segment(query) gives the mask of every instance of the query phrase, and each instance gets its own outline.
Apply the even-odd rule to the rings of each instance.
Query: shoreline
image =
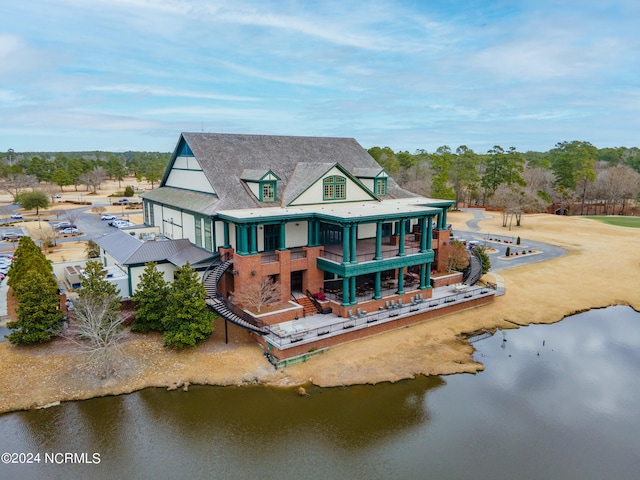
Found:
[[[499,274],[505,279],[506,293],[489,305],[448,315],[408,327],[337,346],[302,363],[277,370],[264,357],[261,349],[246,331],[229,325],[229,345],[224,344],[224,325],[217,321],[213,336],[195,349],[176,351],[163,348],[160,334],[131,335],[123,345],[118,376],[103,380],[83,368],[84,358],[71,352],[61,339],[44,346],[15,347],[5,342],[0,345],[0,379],[4,388],[0,404],[0,413],[29,409],[61,402],[124,394],[152,387],[169,388],[178,382],[200,385],[234,386],[259,384],[278,387],[293,387],[310,383],[323,387],[394,382],[419,376],[477,373],[485,367],[472,359],[474,349],[467,336],[476,331],[516,328],[531,324],[554,323],[579,312],[616,305],[626,305],[640,312],[640,297],[636,290],[640,282],[640,232],[636,229],[608,225],[579,217],[560,217],[544,214],[524,215],[522,226],[510,231],[521,237],[554,245],[565,249],[567,253],[557,258],[501,270]],[[465,230],[470,214],[463,212],[451,212],[448,217],[456,230]],[[499,217],[480,221],[480,231],[505,232]]]

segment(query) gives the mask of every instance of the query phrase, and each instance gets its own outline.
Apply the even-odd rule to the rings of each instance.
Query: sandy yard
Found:
[[[333,348],[305,363],[276,370],[268,363],[249,334],[229,324],[230,344],[224,344],[224,324],[218,320],[214,335],[197,348],[179,352],[163,348],[160,335],[130,335],[123,346],[118,375],[104,381],[85,368],[83,356],[74,353],[69,342],[57,340],[46,346],[19,348],[6,343],[0,344],[0,381],[4,388],[0,403],[0,412],[26,408],[58,401],[89,398],[100,395],[126,393],[150,386],[169,386],[179,381],[201,384],[237,385],[251,383],[278,385],[296,385],[310,382],[322,386],[333,386],[401,380],[420,375],[433,375],[475,372],[484,367],[472,359],[473,348],[464,338],[464,334],[484,329],[511,328],[532,323],[553,323],[575,312],[617,304],[626,304],[640,311],[640,230],[606,225],[577,217],[561,217],[542,214],[524,216],[522,226],[509,232],[502,228],[500,214],[480,223],[481,231],[495,234],[516,235],[566,248],[567,254],[556,259],[501,271],[507,293],[492,304]],[[472,215],[454,211],[447,216],[456,229],[465,229],[464,223]]]

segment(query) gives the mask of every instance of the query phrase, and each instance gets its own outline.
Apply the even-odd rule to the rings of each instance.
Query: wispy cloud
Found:
[[[353,136],[366,146],[377,144],[405,150],[432,149],[449,142],[461,142],[479,150],[500,142],[518,147],[548,149],[564,136],[627,146],[635,142],[639,116],[640,41],[635,20],[640,12],[637,2],[620,0],[608,5],[590,0],[571,6],[547,0],[519,3],[362,1],[192,0],[37,0],[6,4],[0,52],[0,149],[46,149],[67,141],[67,149],[86,148],[93,137],[97,148],[140,141],[139,149],[153,149],[153,145],[171,145],[180,130],[208,126],[224,131]]]

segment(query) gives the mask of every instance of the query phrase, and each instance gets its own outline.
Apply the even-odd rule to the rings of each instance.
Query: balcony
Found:
[[[357,240],[356,247],[356,259],[357,263],[361,263],[370,262],[375,260],[375,238]],[[326,259],[333,262],[340,263],[344,262],[343,249],[342,244],[326,245],[321,256]],[[399,246],[394,244],[390,244],[389,238],[384,238],[381,248],[381,259],[387,259],[397,257],[399,252]],[[406,235],[404,252],[405,256],[414,255],[420,253],[420,244],[416,240],[415,235]],[[392,239],[398,238],[396,237],[389,237]]]

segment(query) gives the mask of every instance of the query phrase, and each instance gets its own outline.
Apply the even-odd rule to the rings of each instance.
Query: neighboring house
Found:
[[[119,285],[121,297],[131,297],[135,291],[139,282],[140,275],[143,273],[146,263],[152,262],[156,264],[158,270],[163,273],[165,281],[173,282],[175,270],[188,262],[194,269],[204,269],[209,266],[214,258],[212,253],[193,245],[188,239],[143,241],[122,230],[117,230],[96,240],[100,248],[102,263],[114,278],[114,272],[119,268],[128,278],[127,285]]]
[[[400,325],[381,318],[394,306],[402,305],[394,317],[412,317],[420,308],[401,310],[405,305],[423,303],[432,296],[432,272],[446,269],[446,249],[449,242],[446,214],[453,201],[423,198],[402,188],[354,139],[193,133],[182,133],[159,188],[143,194],[144,223],[159,228],[162,235],[177,242],[186,242],[209,254],[219,265],[208,285],[211,306],[228,320],[258,333],[259,341],[279,360],[349,339],[349,335],[338,335],[333,326],[326,331],[315,328],[316,335],[327,335],[322,339],[311,339],[311,313],[296,303],[268,315],[250,315],[235,308],[228,296],[268,276],[279,283],[283,302],[306,293],[320,301],[316,308],[333,314],[314,317],[320,325],[352,318],[362,319],[357,325],[343,327],[363,329],[376,311],[376,332],[384,322],[388,328]],[[99,243],[106,251],[120,250],[118,263],[127,268],[141,268],[146,261],[169,261],[170,256],[158,251],[132,259],[135,239],[127,240],[126,247],[120,247],[116,238],[105,237]],[[461,276],[447,276],[446,284],[460,282]],[[207,260],[204,255],[197,260],[202,266]],[[299,328],[304,315],[307,327]],[[299,322],[290,330],[293,321]]]

